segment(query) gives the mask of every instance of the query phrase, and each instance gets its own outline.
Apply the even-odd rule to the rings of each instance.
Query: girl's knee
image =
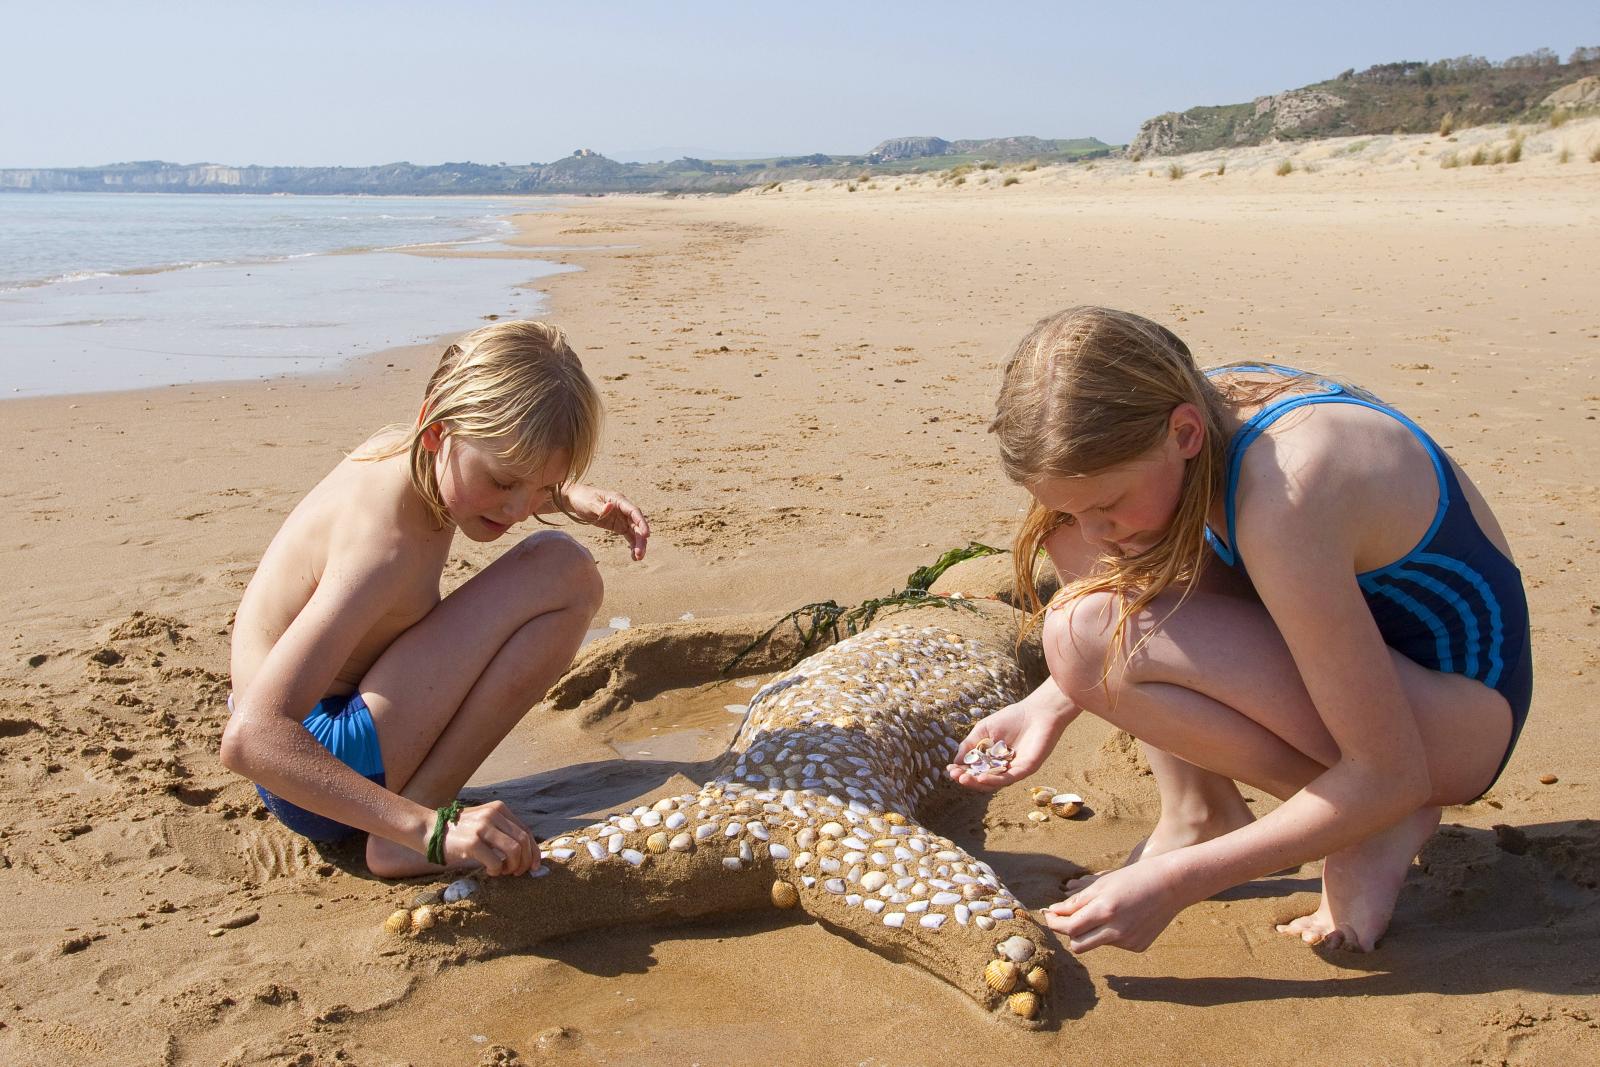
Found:
[[[585,613],[587,619],[598,612],[604,593],[604,584],[596,561],[583,545],[562,531],[544,530],[524,538],[508,554],[531,567],[541,585],[557,588],[563,593],[569,607]]]
[[[1092,708],[1107,682],[1107,658],[1120,606],[1119,598],[1109,593],[1091,593],[1075,599],[1047,616],[1042,635],[1046,660],[1052,677],[1060,689],[1081,706]]]

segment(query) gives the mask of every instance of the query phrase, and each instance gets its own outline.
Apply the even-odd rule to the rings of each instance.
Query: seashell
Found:
[[[883,923],[888,927],[899,928],[903,926],[905,919],[905,914],[902,912],[890,912],[883,915]]]
[[[925,928],[932,929],[939,929],[946,920],[947,916],[942,913],[933,912],[925,914],[920,918],[920,925]]]
[[[742,869],[744,863],[737,857],[726,857],[721,860],[723,866],[727,869],[733,871],[738,871]]]
[[[625,832],[631,833],[636,832],[639,828],[639,824],[637,820],[631,816],[625,816],[618,820],[616,824],[618,828]]]
[[[694,831],[694,838],[696,842],[704,842],[715,834],[718,829],[718,825],[714,822],[706,822],[696,827]]]
[[[875,892],[883,887],[887,880],[887,875],[881,871],[871,871],[864,875],[860,881],[861,888],[869,892]]]
[[[665,824],[668,829],[673,830],[677,830],[682,828],[687,822],[689,818],[680,811],[673,811],[665,817]]]
[[[649,828],[661,825],[662,821],[662,816],[660,812],[652,810],[646,812],[639,817],[639,822],[642,827]]]
[[[933,895],[930,901],[933,906],[941,907],[951,905],[958,902],[962,899],[960,894],[946,891],[942,891]]]
[[[846,892],[846,884],[843,879],[835,877],[827,879],[823,883],[824,889],[830,893],[841,895]]]
[[[845,831],[842,825],[836,821],[830,821],[819,827],[819,832],[822,836],[830,838],[840,838],[845,836]]]
[[[1019,935],[1013,935],[995,946],[996,954],[1019,964],[1026,961],[1032,957],[1036,950],[1033,942]]]
[[[652,804],[652,810],[659,812],[666,812],[676,810],[678,803],[677,799],[672,798],[664,798]]]
[[[477,890],[478,884],[470,878],[462,878],[449,884],[443,892],[442,899],[446,904],[453,903],[468,897]]]
[[[669,838],[668,834],[663,831],[658,831],[649,835],[645,842],[646,848],[649,852],[659,854],[667,850]]]
[[[986,931],[992,929],[996,924],[994,919],[988,915],[982,914],[974,916],[974,923],[981,929]]]
[[[424,905],[438,904],[442,902],[442,889],[434,887],[419,892],[412,897],[411,904],[412,908]]]
[[[1042,994],[1048,992],[1050,983],[1048,970],[1041,966],[1035,966],[1027,972],[1026,979],[1027,984],[1036,992]]]
[[[787,860],[790,855],[790,851],[788,847],[779,843],[774,843],[769,846],[769,852],[773,859],[778,860]]]
[[[679,852],[690,852],[693,848],[693,840],[691,836],[688,832],[680,832],[672,837],[668,845],[671,850]]]
[[[985,984],[996,993],[1005,994],[1011,992],[1017,985],[1019,974],[1017,964],[1005,959],[993,959],[985,967],[983,973]]]
[[[1039,1008],[1039,998],[1037,994],[1029,989],[1011,994],[1007,999],[1007,1005],[1013,1013],[1025,1019],[1032,1019],[1037,1015]]]
[[[785,881],[780,880],[774,882],[771,888],[771,899],[774,905],[780,908],[787,909],[793,908],[799,904],[799,892],[793,885]]]
[[[530,878],[540,878],[548,876],[553,869],[548,866],[541,864],[540,866],[529,871]]]
[[[747,824],[750,835],[761,841],[766,841],[769,837],[769,833],[764,823],[758,821]]]
[[[1049,816],[1046,812],[1039,810],[1034,810],[1027,813],[1027,819],[1032,822],[1037,823],[1041,823],[1048,820]]]
[[[435,925],[436,919],[434,907],[425,905],[416,909],[410,914],[410,924],[413,930],[420,931],[429,929]]]
[[[744,829],[744,825],[736,821],[732,821],[727,824],[724,832],[726,837],[730,838],[737,837]]]
[[[897,812],[887,812],[883,817],[885,822],[893,826],[903,826],[908,822],[905,816]]]
[[[747,863],[753,861],[754,857],[753,850],[748,840],[742,840],[739,845],[738,854],[740,859]]]
[[[815,830],[810,827],[804,827],[796,834],[795,841],[796,845],[803,851],[812,849],[816,843],[817,835]]]
[[[836,839],[824,837],[819,840],[816,845],[816,851],[820,854],[827,854],[836,851],[838,847],[838,843]]]
[[[625,842],[625,836],[621,833],[615,833],[608,838],[606,844],[607,849],[610,854],[615,854],[621,851]]]
[[[629,848],[625,848],[620,851],[620,855],[630,866],[639,867],[645,863],[647,856],[637,850]]]
[[[1034,804],[1041,807],[1047,807],[1050,803],[1050,798],[1055,794],[1052,788],[1040,786],[1030,787],[1029,792]]]
[[[587,850],[593,860],[598,861],[605,860],[609,854],[605,846],[596,841],[587,841],[586,846]]]
[[[547,858],[559,863],[564,863],[571,859],[575,854],[575,850],[571,848],[554,848],[545,854]]]
[[[990,913],[996,920],[1005,921],[1012,919],[1015,913],[1013,909],[1009,907],[995,907]]]
[[[1069,793],[1063,793],[1052,796],[1049,801],[1049,805],[1052,812],[1060,818],[1070,818],[1080,812],[1083,806],[1083,798],[1077,794]]]
[[[384,922],[384,927],[390,934],[400,935],[410,928],[412,916],[410,911],[402,908],[392,912]]]
[[[875,898],[869,898],[864,901],[863,905],[867,911],[876,914],[882,912],[885,906],[885,901]]]

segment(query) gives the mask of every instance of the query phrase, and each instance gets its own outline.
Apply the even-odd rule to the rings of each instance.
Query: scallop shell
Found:
[[[780,908],[787,909],[794,908],[799,902],[799,892],[791,883],[780,880],[774,882],[771,888],[771,898],[774,905]]]
[[[1049,804],[1051,811],[1060,818],[1070,818],[1080,812],[1083,806],[1083,797],[1073,793],[1061,793],[1050,797]]]
[[[1047,992],[1050,984],[1048,971],[1043,966],[1035,966],[1026,973],[1026,981],[1029,987],[1036,992],[1042,994]]]
[[[667,850],[669,842],[669,835],[661,830],[650,835],[646,840],[646,848],[652,853],[660,854]]]
[[[410,914],[410,924],[413,930],[419,931],[426,930],[435,925],[436,917],[433,906],[424,905],[416,909]]]
[[[405,909],[398,909],[390,914],[383,924],[385,929],[390,933],[398,935],[403,933],[411,927],[411,912]]]
[[[1004,959],[993,959],[985,967],[983,973],[985,984],[994,992],[1004,994],[1009,993],[1016,987],[1018,980],[1018,969],[1016,964]]]
[[[1038,823],[1046,821],[1049,817],[1044,811],[1036,810],[1027,812],[1027,819],[1032,822]]]
[[[1054,794],[1054,790],[1048,787],[1038,786],[1030,788],[1029,792],[1034,804],[1040,807],[1047,807],[1050,803],[1050,799]]]
[[[1025,1019],[1032,1019],[1037,1015],[1039,1007],[1039,996],[1034,992],[1030,990],[1013,993],[1007,999],[1007,1005],[1013,1013]]]

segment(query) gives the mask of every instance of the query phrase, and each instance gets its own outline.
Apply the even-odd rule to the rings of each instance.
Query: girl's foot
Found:
[[[1171,812],[1164,807],[1160,818],[1149,836],[1134,846],[1122,866],[1131,865],[1145,858],[1152,858],[1181,848],[1211,840],[1247,825],[1255,819],[1253,814],[1235,790],[1231,800],[1210,807],[1195,817]],[[1095,872],[1064,881],[1063,888],[1068,894],[1075,893],[1093,884],[1104,872]]]
[[[1439,807],[1422,808],[1392,827],[1328,857],[1324,866],[1322,899],[1316,912],[1275,927],[1280,933],[1298,935],[1305,943],[1365,952],[1373,949],[1386,931],[1403,881],[1413,859],[1437,828],[1442,813]]]

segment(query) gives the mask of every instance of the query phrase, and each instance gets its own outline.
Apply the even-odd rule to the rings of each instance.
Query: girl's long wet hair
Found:
[[[441,528],[451,521],[437,482],[435,455],[421,443],[425,429],[440,424],[444,435],[459,436],[485,448],[514,471],[537,471],[556,451],[567,449],[571,457],[566,474],[553,496],[557,509],[575,522],[563,490],[586,472],[597,447],[604,410],[599,395],[559,327],[538,321],[510,320],[478,328],[446,348],[428,383],[416,426],[401,427],[398,438],[356,458],[377,460],[406,453],[412,484]]]
[[[1192,403],[1203,419],[1204,439],[1198,454],[1185,465],[1177,510],[1156,544],[1132,557],[1104,555],[1094,570],[1065,583],[1049,605],[1054,608],[1087,594],[1109,591],[1120,605],[1110,649],[1122,649],[1128,622],[1173,583],[1184,583],[1184,598],[1210,553],[1204,537],[1208,509],[1225,482],[1225,400],[1217,385],[1199,368],[1186,344],[1164,326],[1132,313],[1081,305],[1040,320],[1019,343],[1006,364],[990,432],[996,434],[1006,477],[1024,487],[1046,477],[1094,476],[1144,455],[1165,439],[1175,407]],[[1045,609],[1034,590],[1040,549],[1051,534],[1075,519],[1033,502],[1025,517],[1014,544],[1016,582],[1030,610],[1029,630],[1041,620]],[[1283,391],[1293,382],[1281,379],[1259,391],[1262,397]]]

